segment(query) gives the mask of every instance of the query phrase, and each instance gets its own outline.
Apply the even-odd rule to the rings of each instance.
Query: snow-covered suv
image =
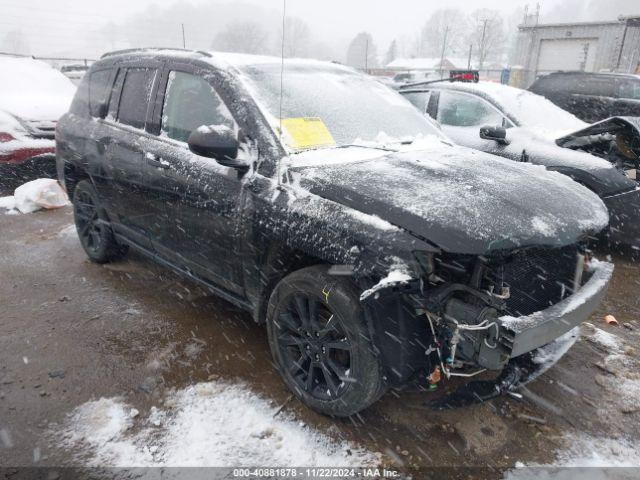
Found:
[[[496,380],[492,395],[531,379],[538,349],[556,348],[563,336],[590,315],[604,294],[614,267],[590,260],[583,241],[606,226],[609,217],[599,197],[563,175],[453,145],[403,97],[369,77],[332,63],[262,57],[165,50],[141,50],[108,54],[93,65],[80,86],[70,110],[58,123],[57,162],[60,180],[72,197],[78,234],[88,257],[97,263],[115,260],[131,247],[250,312],[257,322],[266,322],[273,358],[288,387],[304,402],[325,415],[351,416],[377,399],[389,388],[413,379],[432,386],[451,377],[490,374]]]

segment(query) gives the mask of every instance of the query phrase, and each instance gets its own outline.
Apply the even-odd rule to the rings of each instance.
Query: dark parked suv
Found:
[[[544,76],[538,79],[529,87],[530,91],[545,97],[563,109],[570,112],[582,120],[591,123],[615,116],[640,116],[640,75],[626,74],[573,72],[556,72]]]
[[[521,384],[552,363],[539,361],[541,354],[568,341],[565,334],[585,319],[602,299],[613,270],[610,264],[590,260],[584,241],[608,224],[607,211],[598,197],[566,176],[454,146],[402,96],[367,76],[336,64],[297,60],[285,61],[283,75],[280,59],[166,50],[144,50],[107,54],[85,75],[70,110],[58,124],[57,163],[60,180],[72,197],[78,235],[87,254],[94,262],[114,261],[131,248],[184,275],[251,313],[256,321],[266,323],[274,360],[288,387],[309,406],[328,415],[348,416],[370,405],[389,388],[413,380],[435,388],[440,379],[485,375],[492,386],[485,397]],[[446,405],[470,394],[467,389],[457,397],[445,397]]]

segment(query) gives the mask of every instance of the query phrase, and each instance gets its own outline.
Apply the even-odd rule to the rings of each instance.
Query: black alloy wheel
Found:
[[[327,306],[322,304],[318,299],[300,293],[291,296],[285,309],[280,313],[276,322],[277,342],[282,357],[290,367],[289,372],[298,387],[316,398],[327,400],[339,398],[344,391],[349,378],[353,348],[340,322]]]

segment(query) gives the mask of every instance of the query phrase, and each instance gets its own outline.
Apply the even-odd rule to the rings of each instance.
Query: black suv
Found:
[[[555,72],[539,78],[529,87],[530,91],[545,97],[563,109],[570,112],[582,120],[591,123],[615,116],[640,116],[640,75],[626,74],[574,72]]]
[[[403,97],[372,79],[343,66],[321,62],[260,57],[163,50],[110,53],[94,64],[83,80],[69,112],[59,121],[57,138],[58,176],[72,198],[78,235],[89,258],[96,262],[114,261],[131,248],[201,284],[223,298],[251,312],[255,321],[266,322],[274,360],[289,388],[308,405],[325,414],[347,416],[367,407],[389,388],[413,380],[433,388],[439,379],[492,373],[492,395],[533,378],[538,353],[567,340],[564,334],[585,319],[602,299],[612,272],[610,263],[590,262],[583,242],[608,224],[607,211],[598,197],[566,176],[454,146]]]

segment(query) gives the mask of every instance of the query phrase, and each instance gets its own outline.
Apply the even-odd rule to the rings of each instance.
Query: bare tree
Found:
[[[284,56],[287,57],[305,57],[309,55],[311,34],[307,23],[298,17],[286,17],[285,22]],[[282,42],[282,29],[280,29],[279,41]],[[280,52],[281,43],[278,43],[278,52]]]
[[[390,44],[386,54],[385,56],[384,63],[385,66],[394,61],[398,56],[398,50],[397,41],[394,39]]]
[[[21,30],[10,30],[5,36],[0,49],[5,52],[17,54],[26,55],[30,54],[30,49],[29,44]]]
[[[472,45],[473,50],[477,59],[477,67],[482,69],[487,59],[497,59],[502,57],[505,52],[506,40],[504,20],[500,13],[496,10],[484,9],[477,9],[470,16],[470,26],[467,44]]]
[[[467,22],[466,16],[459,10],[455,9],[441,9],[434,12],[424,25],[420,37],[418,55],[430,57],[440,57],[444,51],[445,56],[453,54],[456,55],[460,54],[464,48],[464,43],[463,38],[465,37]]]
[[[213,50],[232,52],[254,54],[263,54],[269,52],[268,43],[269,34],[262,26],[254,22],[248,21],[238,21],[228,25],[219,33],[215,36],[212,46]]]
[[[371,34],[367,32],[360,32],[350,43],[347,52],[347,64],[355,68],[366,70],[377,66],[377,50]]]

